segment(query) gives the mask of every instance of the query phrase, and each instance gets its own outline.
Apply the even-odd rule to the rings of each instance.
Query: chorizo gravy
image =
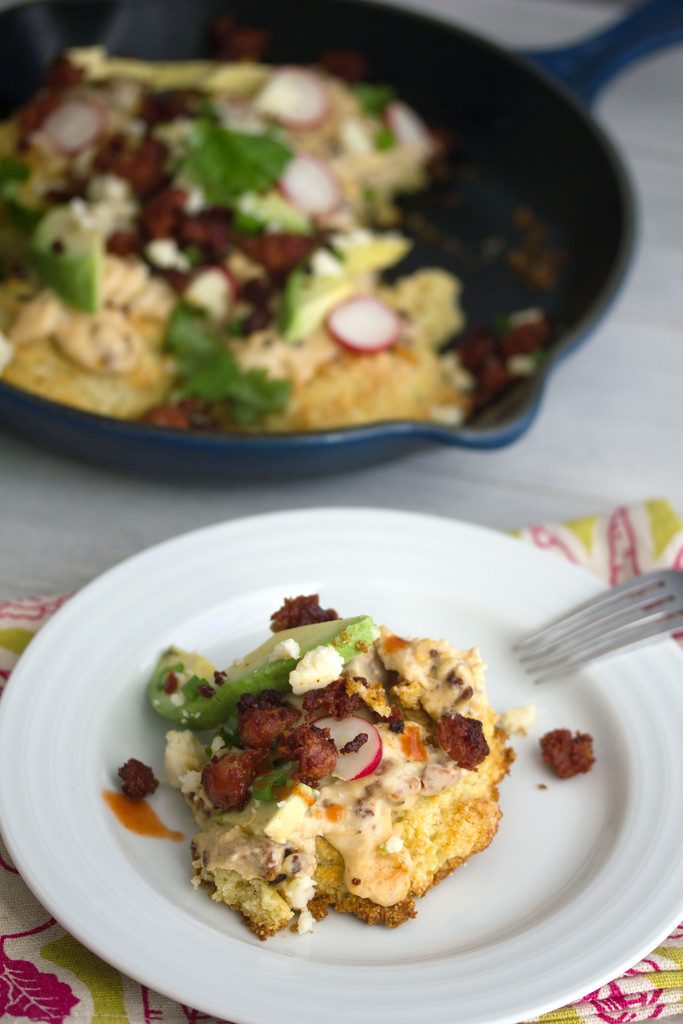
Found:
[[[321,608],[316,594],[287,599],[271,620],[272,635],[259,648],[220,671],[200,655],[172,647],[162,653],[146,688],[151,707],[175,725],[165,736],[165,781],[180,791],[193,812],[199,830],[191,842],[192,884],[241,914],[248,927],[262,940],[289,926],[303,934],[332,908],[370,923],[395,927],[415,916],[415,899],[492,841],[500,818],[497,786],[515,758],[486,695],[483,663],[477,649],[459,650],[444,640],[399,637],[366,615],[340,619],[334,610]]]
[[[51,400],[99,414],[179,429],[270,432],[318,430],[400,418],[459,425],[516,378],[533,372],[551,333],[546,316],[536,309],[515,313],[495,332],[478,333],[457,350],[443,348],[463,328],[458,279],[442,268],[426,268],[386,283],[381,275],[401,262],[412,243],[399,229],[398,196],[427,187],[447,153],[449,138],[428,126],[388,85],[371,82],[360,54],[326,53],[315,66],[263,64],[265,33],[240,27],[224,16],[211,25],[212,60],[154,63],[111,56],[97,46],[69,50],[47,69],[44,87],[0,126],[0,375],[9,384]]]

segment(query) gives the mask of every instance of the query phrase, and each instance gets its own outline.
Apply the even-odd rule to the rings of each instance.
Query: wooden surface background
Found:
[[[640,216],[640,240],[630,277],[615,306],[589,342],[553,375],[542,411],[529,432],[512,447],[488,453],[436,448],[388,465],[327,479],[278,483],[187,485],[130,478],[54,457],[7,433],[0,432],[0,596],[55,593],[74,589],[119,560],[159,540],[208,523],[271,509],[347,504],[428,511],[504,529],[538,521],[607,510],[619,503],[665,495],[683,510],[682,436],[683,430],[683,49],[652,55],[626,71],[604,91],[595,113],[617,142],[636,184]],[[575,39],[617,17],[621,5],[580,0],[413,0],[414,5],[432,10],[512,46],[549,45]]]

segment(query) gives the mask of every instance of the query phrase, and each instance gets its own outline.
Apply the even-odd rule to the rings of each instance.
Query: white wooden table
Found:
[[[0,432],[0,596],[70,591],[129,554],[176,533],[219,520],[272,509],[339,504],[373,505],[429,511],[501,528],[607,509],[620,503],[652,496],[667,496],[683,509],[683,402],[683,50],[659,53],[628,70],[605,91],[596,113],[620,145],[637,187],[641,218],[641,240],[630,279],[606,321],[583,348],[561,367],[551,382],[542,412],[529,432],[512,447],[488,453],[437,448],[382,467],[311,482],[185,485],[132,479],[51,456],[8,434]],[[548,45],[572,40],[610,21],[619,11],[618,5],[558,0],[412,0],[513,46]]]

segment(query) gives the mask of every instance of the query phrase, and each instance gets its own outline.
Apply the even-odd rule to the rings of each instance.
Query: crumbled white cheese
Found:
[[[155,239],[146,245],[145,252],[151,263],[160,268],[165,269],[186,270],[190,268],[190,263],[188,259],[180,250],[175,240],[170,238]]]
[[[509,709],[502,714],[499,719],[499,725],[509,734],[515,733],[525,735],[535,722],[536,718],[536,706],[532,704],[515,707]]]
[[[309,875],[299,874],[281,884],[280,891],[290,907],[296,910],[304,910],[310,899],[313,897],[315,888],[315,880]]]
[[[186,703],[186,699],[183,693],[177,691],[169,695],[169,699],[172,704],[176,707],[181,707]]]
[[[195,186],[191,186],[186,189],[185,211],[190,214],[196,214],[206,207],[206,199],[202,190]]]
[[[195,795],[201,784],[201,772],[194,770],[189,770],[180,777],[180,790],[183,795]]]
[[[225,743],[223,739],[219,734],[212,739],[210,746],[211,751],[214,756],[217,752],[225,747]]]
[[[297,932],[300,934],[304,934],[311,933],[314,929],[314,919],[310,911],[306,908],[304,908],[299,915],[297,926]]]
[[[300,107],[302,90],[305,86],[304,75],[292,74],[276,74],[272,76],[255,100],[253,107],[257,112],[274,118],[287,117]]]
[[[190,285],[185,291],[184,296],[186,300],[202,309],[215,321],[223,321],[227,316],[230,309],[232,296],[230,284],[228,279],[221,269],[214,267],[198,273],[193,279]]]
[[[121,202],[130,200],[133,196],[128,182],[112,173],[104,175],[94,175],[89,181],[87,187],[87,195],[89,200],[96,203],[103,202]]]
[[[344,664],[344,659],[331,645],[320,645],[306,653],[296,667],[290,672],[289,682],[295,695],[300,695],[312,690],[324,687],[339,677]]]
[[[189,135],[193,129],[193,121],[188,118],[177,118],[169,122],[162,124],[156,125],[154,129],[154,136],[159,139],[170,148],[174,155],[182,153]]]
[[[528,354],[518,354],[511,357],[507,363],[507,369],[511,375],[522,377],[532,375],[535,371],[537,364],[533,356]]]
[[[404,840],[397,836],[393,835],[381,845],[380,849],[387,854],[392,854],[399,853],[404,847]]]
[[[315,251],[310,259],[310,268],[314,277],[340,277],[344,275],[344,264],[340,259],[324,248]]]
[[[509,315],[508,320],[508,324],[510,328],[515,328],[524,325],[538,323],[544,318],[544,314],[543,310],[537,307],[533,307],[524,310],[518,311]]]
[[[2,331],[0,331],[0,375],[12,360],[14,353],[14,348],[12,344]]]
[[[344,148],[354,155],[365,155],[374,151],[374,146],[362,122],[356,118],[347,118],[342,121],[340,128],[340,140]]]
[[[286,806],[286,801],[282,800],[275,803],[278,808],[282,808]]]
[[[441,365],[454,389],[459,392],[471,392],[475,389],[476,381],[473,375],[463,367],[456,352],[452,351],[441,356],[440,361]]]
[[[112,196],[95,201],[87,202],[80,197],[73,198],[68,205],[76,228],[87,232],[98,231],[105,237],[116,230],[130,225],[137,212],[137,204],[128,192],[116,198]]]
[[[148,128],[148,124],[140,118],[131,118],[126,120],[125,127],[125,131],[127,135],[135,139],[142,139],[147,134]]]
[[[430,410],[430,419],[437,423],[448,426],[457,426],[461,425],[464,419],[464,412],[460,407],[454,404],[444,405],[433,406]]]
[[[182,784],[182,778],[190,771],[199,772],[207,760],[203,747],[195,734],[187,730],[169,730],[166,734],[166,746],[164,756],[164,767],[166,780],[172,787],[180,789]]]
[[[96,220],[91,209],[85,201],[80,197],[74,197],[69,203],[69,207],[74,221],[83,230],[90,231],[94,230],[97,226]]]
[[[300,647],[297,641],[292,638],[287,638],[277,643],[270,655],[269,661],[273,662],[284,659],[299,658],[300,654]]]

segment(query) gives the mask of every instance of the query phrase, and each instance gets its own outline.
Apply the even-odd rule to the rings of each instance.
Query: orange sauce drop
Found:
[[[335,823],[340,821],[343,817],[345,813],[345,810],[343,806],[338,804],[332,804],[325,809],[325,817],[330,821]]]
[[[273,794],[277,801],[285,800],[290,796],[295,794],[303,800],[307,806],[312,806],[316,801],[316,797],[301,787],[298,782],[289,786],[273,787]]]
[[[405,648],[409,646],[409,641],[395,635],[389,635],[384,641],[384,648],[387,653],[391,653]]]
[[[407,725],[401,737],[401,745],[403,752],[408,759],[422,762],[427,761],[428,757],[426,749],[423,743],[418,729],[414,726]]]
[[[108,790],[102,790],[102,797],[122,825],[129,830],[140,835],[179,841],[184,838],[183,833],[171,830],[164,824],[150,805],[146,800],[134,800],[122,793]]]

